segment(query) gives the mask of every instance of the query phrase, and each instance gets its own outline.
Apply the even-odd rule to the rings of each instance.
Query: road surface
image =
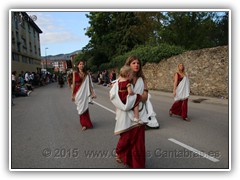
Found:
[[[102,169],[129,168],[122,164],[118,164],[114,158],[115,148],[119,137],[113,134],[115,123],[115,109],[109,99],[109,92],[110,88],[95,84],[95,89],[97,96],[93,105],[89,105],[90,115],[94,128],[82,132],[80,125],[75,104],[71,100],[71,91],[69,87],[58,88],[57,83],[53,83],[46,86],[37,88],[31,93],[29,97],[22,97],[14,98],[14,105],[11,110],[10,138],[11,148],[11,169],[56,169],[60,168],[65,169],[78,169],[93,168]],[[227,105],[196,103],[189,101],[189,117],[192,122],[187,122],[176,116],[169,117],[168,112],[173,102],[172,98],[168,96],[162,96],[158,93],[154,92],[151,100],[161,129],[151,129],[146,130],[146,168],[153,169],[229,169],[229,114]]]

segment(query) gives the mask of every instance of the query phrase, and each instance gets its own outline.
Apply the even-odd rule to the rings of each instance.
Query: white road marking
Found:
[[[209,155],[194,148],[183,143],[172,138],[169,138],[168,140],[177,144],[197,154],[213,162],[218,162],[219,160],[211,156],[209,156]]]
[[[100,104],[95,101],[93,101],[93,103],[105,109],[114,114],[116,114],[114,111]]]
[[[209,156],[209,155],[194,148],[183,143],[172,138],[169,138],[168,140],[185,148],[205,158],[213,162],[218,162],[219,160],[211,156]],[[117,114],[114,111],[100,104],[95,101],[93,101],[93,103],[101,107],[114,114]]]

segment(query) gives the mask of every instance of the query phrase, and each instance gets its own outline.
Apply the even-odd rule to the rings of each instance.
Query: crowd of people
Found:
[[[110,74],[110,76],[108,70],[105,70],[101,72],[98,72],[97,76],[97,80],[98,84],[102,84],[104,86],[108,86],[113,82],[116,80],[116,74],[115,70],[112,70]]]
[[[39,73],[26,71],[27,72],[22,71],[18,74],[17,75],[17,71],[13,71],[12,74],[11,78],[12,82],[12,92],[11,90],[12,95],[12,99],[15,97],[20,97],[20,96],[24,97],[25,96],[29,96],[34,89],[36,87],[43,86],[52,82],[53,82],[57,81],[57,77],[56,74],[52,74],[44,72]],[[12,105],[14,105],[13,101],[12,100]]]

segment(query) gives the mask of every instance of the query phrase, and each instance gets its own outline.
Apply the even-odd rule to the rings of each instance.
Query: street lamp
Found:
[[[47,51],[48,47],[45,48],[45,52],[46,64],[46,73],[47,71]]]

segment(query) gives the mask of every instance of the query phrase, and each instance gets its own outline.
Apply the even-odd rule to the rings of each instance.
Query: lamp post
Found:
[[[47,51],[48,47],[45,48],[45,52],[46,64],[46,73],[47,71]]]

